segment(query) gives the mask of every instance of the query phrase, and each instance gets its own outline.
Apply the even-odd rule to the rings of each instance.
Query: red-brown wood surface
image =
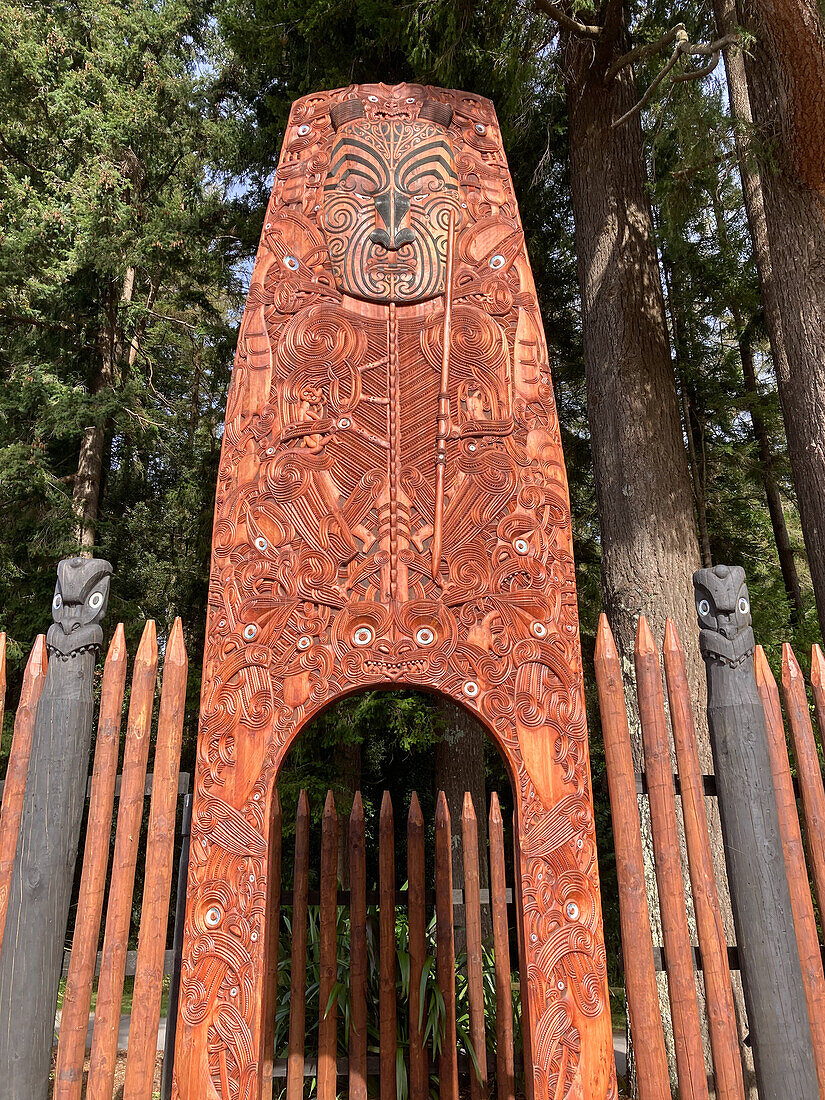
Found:
[[[5,699],[7,687],[6,660],[7,638],[5,632],[0,632],[0,730],[2,728],[4,713]]]
[[[484,1006],[480,883],[477,818],[470,793],[465,791],[461,823],[463,856],[468,994],[470,1018],[470,1036],[477,1064],[471,1067],[470,1080],[470,1089],[472,1100],[482,1100],[487,1094],[488,1087]]]
[[[264,1008],[264,1036],[263,1045],[264,1057],[262,1089],[262,1100],[272,1100],[275,1033],[275,1016],[277,1005],[280,934],[282,852],[282,808],[279,794],[276,788],[273,794],[273,800],[270,830],[271,875],[269,881],[270,900],[269,915],[265,930],[267,942],[266,955],[268,961]]]
[[[366,992],[367,979],[366,888],[365,820],[361,791],[355,793],[349,823],[349,865],[351,900],[350,911],[350,957],[349,962],[351,1011],[349,1049],[349,1100],[367,1100],[367,1015]],[[422,1099],[413,1095],[413,1100]]]
[[[53,1100],[80,1100],[85,1056],[85,1049],[108,862],[122,718],[122,711],[127,671],[127,654],[123,624],[118,624],[108,651],[104,667],[83,863],[69,967],[62,1006]]]
[[[782,688],[794,749],[805,824],[805,836],[813,875],[815,891],[820,913],[825,913],[825,790],[816,739],[813,729],[803,675],[791,646],[785,642],[783,646],[782,675]]]
[[[216,502],[189,881],[175,1073],[182,1100],[220,1093],[227,1073],[233,1090],[262,1075],[269,820],[278,768],[306,722],[340,696],[365,687],[411,685],[442,693],[472,710],[495,739],[514,778],[518,828],[525,836],[516,873],[525,959],[526,1049],[537,1052],[528,1074],[536,1100],[606,1099],[615,1087],[606,962],[602,934],[568,495],[546,345],[515,198],[493,106],[478,95],[415,85],[374,84],[310,94],[293,105],[254,268],[228,397]],[[218,879],[227,890],[227,936],[204,927],[202,917]],[[548,881],[577,881],[580,918],[572,922]],[[239,983],[250,992],[238,1007],[227,994]],[[448,238],[452,238],[452,276],[448,278]]]
[[[158,658],[155,623],[151,620],[146,623],[134,662],[123,764],[123,769],[103,947],[86,1095],[89,1100],[112,1100],[118,1037],[134,885],[145,793],[145,785]]]
[[[335,1100],[336,1092],[337,996],[333,996],[337,975],[337,902],[338,820],[333,795],[328,791],[322,818],[322,832],[320,878],[320,978],[319,1001],[318,1062],[317,1082],[319,1100]]]
[[[660,1015],[637,798],[620,661],[606,616],[602,613],[599,623],[594,661],[602,724],[612,815],[620,909],[620,921],[628,1007],[636,1061],[637,1084],[640,1100],[671,1100],[667,1059]]]
[[[513,1016],[507,909],[503,822],[497,792],[492,792],[488,822],[488,831],[490,847],[490,888],[494,946],[496,1001],[496,1071],[498,1100],[515,1100]]]
[[[299,797],[296,819],[293,889],[291,975],[287,1087],[287,1100],[302,1100],[304,1079],[305,1019],[308,869],[309,855],[309,806],[306,792],[302,790]]]
[[[457,1038],[456,1024],[454,921],[450,815],[444,791],[438,793],[435,821],[436,960],[436,969],[438,985],[444,1000],[445,1014],[439,1059],[439,1100],[458,1100]]]
[[[172,883],[177,799],[188,668],[188,661],[180,618],[176,618],[166,646],[153,773],[153,784],[145,854],[145,872],[133,998],[123,1094],[123,1100],[152,1100],[161,1004],[168,916]]]
[[[409,1023],[410,1045],[410,1100],[428,1100],[429,1092],[427,1049],[422,1041],[422,1033],[420,985],[426,956],[425,845],[424,821],[417,794],[413,791],[409,809],[407,831],[409,946],[410,964]]]
[[[703,779],[698,753],[684,651],[672,620],[667,619],[663,651],[670,715],[679,774],[687,853],[702,964],[709,1029],[715,1076],[717,1100],[744,1100],[744,1083],[726,941],[716,886],[705,807]]]
[[[798,813],[789,759],[778,689],[767,659],[761,646],[755,646],[754,669],[757,686],[765,713],[773,782],[776,795],[780,832],[785,860],[795,929],[799,951],[806,1001],[812,1036],[817,1075],[821,1094],[825,1097],[825,977]]]
[[[396,1071],[396,959],[395,912],[394,820],[393,810],[389,792],[385,791],[382,799],[379,821],[379,1026],[380,1100],[396,1100],[397,1094]]]
[[[0,950],[1,952],[8,905],[8,900],[22,812],[37,706],[45,682],[47,659],[44,635],[38,635],[30,653],[24,672],[20,697],[14,723],[14,730],[3,791],[2,808],[0,812]]]
[[[688,927],[678,839],[676,804],[658,650],[644,615],[638,619],[634,653],[639,711],[642,730],[656,872],[680,1096],[681,1100],[703,1100],[708,1096],[690,935]]]

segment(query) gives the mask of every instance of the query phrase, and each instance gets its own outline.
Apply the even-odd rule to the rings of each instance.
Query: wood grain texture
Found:
[[[380,1100],[397,1100],[396,1062],[396,1025],[397,1021],[396,988],[395,888],[394,827],[393,810],[389,792],[384,791],[379,818],[379,1007]]]
[[[490,846],[490,889],[494,945],[496,1000],[496,1071],[498,1100],[514,1100],[515,1092],[513,1014],[508,919],[507,913],[503,823],[498,795],[492,792],[488,822],[488,831]]]
[[[620,909],[621,934],[628,1008],[636,1062],[637,1083],[640,1100],[670,1100],[671,1095],[667,1060],[659,1008],[649,910],[647,902],[644,863],[634,772],[620,661],[606,616],[602,614],[599,621],[595,653],[595,669],[602,723],[613,826]]]
[[[742,567],[718,565],[693,574],[701,651],[707,668],[708,716],[736,935],[760,1100],[784,1100],[789,1096],[817,1096],[818,1085],[773,780],[765,714],[755,681],[749,593]]]
[[[708,1094],[693,963],[693,955],[687,917],[678,838],[676,804],[658,650],[645,617],[638,618],[634,657],[639,709],[645,757],[645,767],[653,840],[655,865],[675,1048],[680,1100],[705,1100]]]
[[[461,822],[464,877],[464,904],[466,927],[466,943],[468,994],[470,1017],[470,1037],[475,1055],[476,1065],[470,1067],[470,1092],[472,1100],[484,1100],[488,1093],[485,1021],[484,1009],[480,883],[477,818],[470,793],[465,792]]]
[[[305,1047],[305,1005],[306,971],[308,867],[309,855],[309,806],[306,793],[303,789],[300,793],[296,817],[293,890],[291,976],[287,1086],[287,1100],[301,1100],[303,1093],[304,1057]]]
[[[164,957],[172,882],[178,785],[188,670],[188,661],[180,618],[176,617],[166,645],[153,772],[153,787],[145,853],[145,871],[136,969],[123,1094],[123,1100],[151,1100],[152,1096],[162,995]]]
[[[337,903],[338,819],[332,791],[328,791],[322,818],[322,831],[320,877],[320,972],[319,995],[318,1062],[317,1080],[318,1100],[336,1100],[337,1033],[337,996],[333,995],[337,977]]]
[[[83,863],[69,967],[62,1007],[53,1100],[80,1100],[91,999],[108,864],[127,665],[127,654],[123,624],[118,624],[108,652],[104,667]]]
[[[519,890],[525,952],[528,1047],[535,1051],[529,1087],[538,1100],[616,1095],[598,881],[567,487],[545,340],[517,208],[493,105],[477,95],[413,85],[363,85],[309,95],[293,104],[242,322],[226,417],[216,504],[176,1066],[178,1095],[191,1100],[221,1089],[223,1076],[256,1092],[262,1071],[264,955],[261,930],[267,918],[268,830],[272,792],[280,764],[302,727],[332,700],[357,689],[409,685],[438,691],[473,711],[496,741],[514,777],[520,845]],[[202,925],[217,880],[228,889],[225,921],[241,933],[229,942]],[[581,919],[572,922],[546,883],[565,876],[579,885]],[[248,982],[252,990],[230,1028],[216,1025],[228,1008],[226,990]],[[436,496],[442,501],[442,552],[434,554]],[[453,272],[448,280],[447,244],[454,223]],[[445,353],[449,362],[446,397],[440,389]]]
[[[151,620],[146,623],[136,656],[133,670],[123,763],[123,774],[107,907],[107,913],[86,1096],[88,1100],[111,1100],[113,1091],[117,1045],[134,883],[144,802],[144,790],[149,750],[158,654],[155,624]]]
[[[786,642],[783,646],[782,673],[782,689],[793,743],[805,825],[805,833],[819,911],[825,914],[825,792],[818,748],[811,718],[803,675],[791,646]]]
[[[453,917],[453,893],[450,815],[445,795],[443,791],[438,794],[435,823],[436,956],[436,969],[438,985],[443,998],[445,1011],[439,1058],[439,1100],[458,1100],[458,1077],[456,1021],[455,958]]]
[[[709,1029],[715,1076],[714,1083],[718,1100],[744,1100],[744,1078],[738,1044],[738,1032],[728,960],[727,946],[718,899],[705,807],[703,781],[693,721],[693,712],[684,651],[672,620],[667,619],[663,650],[670,715],[680,783],[687,853],[703,972]]]
[[[762,647],[757,645],[754,656],[754,668],[757,687],[765,713],[772,773],[777,805],[779,824],[807,1006],[820,1091],[825,1097],[825,976],[796,801],[778,689]]]
[[[44,635],[38,635],[32,648],[25,668],[18,707],[15,716],[13,736],[3,791],[2,809],[0,809],[0,954],[2,949],[9,897],[9,890],[13,869],[32,743],[37,706],[45,680],[47,668],[47,658]]]
[[[349,1054],[349,1100],[367,1100],[367,1013],[366,992],[368,967],[366,921],[366,871],[365,820],[361,791],[355,793],[349,821],[349,864],[351,899],[350,906],[350,1000],[351,1008]],[[411,1091],[413,1100],[423,1099]]]
[[[407,831],[409,946],[410,962],[409,1028],[410,1040],[410,1100],[427,1100],[429,1095],[428,1062],[427,1048],[422,1041],[421,1000],[420,992],[422,974],[426,958],[425,847],[424,821],[417,794],[413,791],[409,809]]]
[[[263,1046],[264,1062],[261,1100],[272,1100],[273,1088],[273,1066],[275,1050],[275,1017],[277,1006],[280,933],[282,853],[282,830],[283,818],[280,798],[277,788],[273,794],[273,801],[270,825],[270,861],[271,871],[268,887],[270,895],[269,916],[265,931],[267,942],[266,956],[268,961],[266,983],[264,993],[264,1031]]]

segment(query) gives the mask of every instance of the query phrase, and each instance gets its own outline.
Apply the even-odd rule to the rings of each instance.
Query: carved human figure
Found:
[[[696,571],[693,578],[700,633],[700,648],[707,666],[708,716],[728,874],[759,1095],[766,1100],[819,1095],[780,831],[764,712],[756,685],[753,666],[754,634],[751,625],[750,601],[743,568],[721,565]]]
[[[440,691],[476,713],[509,762],[517,807],[525,1024],[535,1100],[607,1100],[615,1091],[566,480],[541,319],[495,113],[489,102],[475,95],[415,85],[365,85],[310,95],[293,105],[243,319],[228,406],[217,494],[175,1075],[180,1100],[226,1095],[258,1099],[266,1054],[261,1048],[267,1001],[265,956],[269,812],[278,768],[302,727],[331,700],[358,688],[404,684]]]
[[[29,766],[0,963],[0,1076],[3,1100],[46,1100],[54,1032],[54,1019],[88,771],[93,712],[93,677],[96,655],[103,641],[102,621],[106,612],[112,568],[106,560],[75,557],[60,561],[52,606],[53,622],[47,631],[48,668],[36,715]]]

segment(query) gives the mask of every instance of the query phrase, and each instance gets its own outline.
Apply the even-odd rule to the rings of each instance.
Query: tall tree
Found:
[[[825,279],[825,22],[816,0],[742,0],[734,10],[733,0],[714,0],[714,12],[723,32],[737,19],[754,40],[743,58],[732,48],[726,56],[731,108],[740,125],[738,142],[745,200],[760,276],[765,312],[785,422],[791,464],[821,628],[825,626]]]

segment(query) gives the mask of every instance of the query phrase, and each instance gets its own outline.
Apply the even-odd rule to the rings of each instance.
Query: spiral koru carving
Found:
[[[175,1081],[179,1100],[258,1100],[263,1077],[269,817],[277,768],[301,729],[329,701],[356,688],[405,684],[435,689],[472,709],[498,743],[514,775],[522,889],[522,986],[536,1100],[607,1100],[615,1089],[566,481],[543,329],[493,105],[475,95],[413,85],[370,85],[307,96],[293,105],[239,335],[217,490]]]

